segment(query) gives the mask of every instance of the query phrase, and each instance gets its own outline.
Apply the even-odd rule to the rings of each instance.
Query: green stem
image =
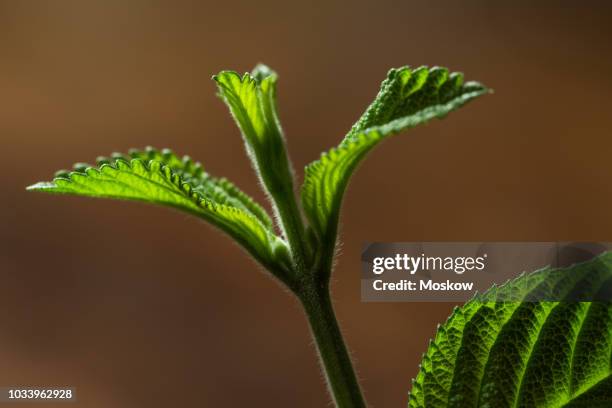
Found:
[[[307,245],[305,241],[304,223],[295,196],[292,184],[290,184],[288,189],[277,192],[270,192],[274,203],[275,210],[282,225],[283,232],[289,244],[295,264],[295,268],[297,272],[303,274],[306,270],[309,261]]]
[[[362,408],[366,406],[351,360],[336,319],[327,285],[318,289],[313,285],[308,285],[300,296],[304,308],[309,321],[312,334],[315,340],[330,392],[337,408]]]

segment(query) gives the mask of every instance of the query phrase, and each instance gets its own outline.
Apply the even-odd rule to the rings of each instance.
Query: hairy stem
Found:
[[[284,191],[280,193],[271,194],[273,201],[275,210],[281,223],[283,232],[289,244],[294,262],[296,271],[301,274],[305,272],[309,258],[309,253],[305,237],[305,231],[303,219],[292,188],[288,191]]]
[[[308,318],[312,334],[315,340],[321,362],[330,392],[337,408],[362,408],[366,406],[351,360],[336,319],[327,285],[319,287],[313,284],[308,286],[301,293],[300,298]]]

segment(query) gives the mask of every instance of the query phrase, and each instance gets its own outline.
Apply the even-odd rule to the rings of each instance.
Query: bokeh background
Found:
[[[372,99],[390,66],[446,65],[494,88],[496,92],[441,120],[389,141],[373,153],[354,179],[344,205],[341,254],[333,278],[333,298],[368,400],[373,407],[403,407],[421,356],[437,325],[452,311],[449,303],[364,304],[359,301],[359,254],[364,241],[479,240],[612,240],[611,129],[610,99],[612,95],[611,9],[602,2],[376,1],[254,1],[0,1],[0,136],[2,156],[0,215],[0,385],[69,385],[77,388],[80,407],[322,407],[330,405],[305,320],[296,302],[223,235],[183,214],[135,203],[48,196],[24,192],[24,187],[78,161],[93,161],[97,155],[149,145],[168,147],[202,161],[210,173],[227,176],[245,190],[263,201],[244,153],[240,136],[223,104],[216,97],[211,75],[226,67],[245,72],[261,60],[280,72],[280,111],[297,174],[323,150],[335,145]]]

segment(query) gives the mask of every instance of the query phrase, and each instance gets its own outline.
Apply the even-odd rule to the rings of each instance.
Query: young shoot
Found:
[[[275,213],[269,215],[266,210],[228,180],[211,175],[187,156],[180,158],[171,151],[149,148],[98,158],[96,165],[78,164],[70,171],[58,171],[52,181],[37,183],[27,188],[32,191],[140,201],[166,206],[188,213],[213,225],[233,239],[257,262],[290,289],[303,306],[316,344],[331,396],[338,407],[358,408],[366,405],[332,307],[329,285],[335,253],[342,200],[350,178],[363,159],[383,140],[435,118],[441,118],[470,101],[490,91],[478,82],[465,82],[462,74],[438,67],[403,67],[390,70],[376,98],[338,144],[306,167],[304,182],[296,195],[296,182],[279,119],[276,98],[278,75],[265,65],[258,65],[252,72],[241,75],[233,71],[223,71],[213,77],[218,87],[220,97],[225,102],[241,132],[247,154]]]

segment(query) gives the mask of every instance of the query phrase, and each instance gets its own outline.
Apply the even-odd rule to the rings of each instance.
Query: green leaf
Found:
[[[195,163],[188,157],[180,159],[167,149],[160,152],[151,148],[142,151],[132,150],[129,156],[116,153],[110,158],[102,157],[98,158],[98,166],[94,167],[81,163],[75,164],[75,171],[59,171],[52,182],[43,182],[32,185],[27,189],[44,192],[141,201],[162,205],[184,211],[203,219],[229,234],[263,265],[277,274],[281,279],[285,279],[288,250],[284,241],[274,234],[270,218],[263,209],[250,198],[227,180],[215,178],[204,171],[199,163]]]
[[[213,77],[218,86],[220,96],[228,106],[243,135],[247,151],[264,185],[273,197],[278,190],[289,190],[293,193],[292,171],[286,151],[284,138],[277,112],[276,101],[276,92],[277,74],[266,66],[260,64],[252,72],[240,75],[234,71],[223,71]]]
[[[199,192],[204,196],[219,204],[226,204],[243,210],[258,218],[264,226],[271,230],[273,229],[273,222],[267,212],[249,196],[240,190],[228,180],[225,178],[216,178],[205,172],[199,162],[193,162],[189,156],[185,156],[181,159],[176,156],[170,149],[163,149],[161,152],[153,148],[149,147],[144,150],[138,150],[134,149],[130,150],[129,155],[133,158],[141,159],[147,161],[153,160],[158,161],[170,167],[173,171],[181,176],[183,180],[193,186],[195,191]]]
[[[352,174],[365,155],[381,141],[390,136],[435,118],[442,118],[448,113],[475,98],[488,92],[487,88],[476,82],[463,83],[463,76],[458,73],[449,74],[446,69],[436,67],[429,69],[423,67],[413,70],[407,67],[390,70],[387,79],[382,83],[380,93],[361,118],[352,128],[339,146],[322,155],[320,159],[307,166],[305,180],[302,189],[302,201],[304,210],[316,236],[324,243],[326,253],[321,256],[330,260],[335,245],[338,219],[343,195]]]
[[[219,87],[219,94],[228,106],[241,131],[249,157],[263,185],[271,200],[276,217],[280,222],[280,227],[290,246],[295,268],[304,271],[310,263],[312,250],[305,239],[303,218],[295,196],[293,174],[277,112],[276,99],[277,74],[266,66],[259,64],[251,74],[247,73],[241,76],[233,71],[223,71],[213,77]]]
[[[454,311],[446,323],[440,327],[423,358],[420,371],[413,383],[409,404],[410,408],[468,407],[612,407],[612,302],[607,301],[612,287],[612,252],[607,252],[590,261],[561,269],[547,268],[519,278],[476,298]],[[502,301],[510,295],[521,297],[523,301]],[[580,301],[589,298],[595,301]]]

